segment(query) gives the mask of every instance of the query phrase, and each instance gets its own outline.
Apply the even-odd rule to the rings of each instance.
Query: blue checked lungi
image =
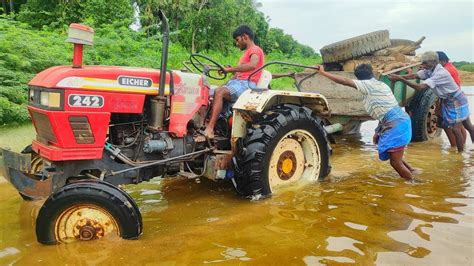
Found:
[[[222,111],[220,115],[221,118],[227,118],[232,115],[232,109],[233,105],[237,100],[240,95],[249,88],[252,89],[256,88],[256,84],[254,82],[250,82],[247,80],[243,80],[231,79],[224,85],[223,86],[227,88],[230,92],[231,100],[230,102],[224,101]],[[214,88],[211,88],[210,95],[214,97],[215,90]]]
[[[454,91],[456,92],[448,94],[446,98],[441,100],[441,120],[442,120],[440,124],[442,128],[451,128],[457,123],[461,122],[467,119],[469,115],[469,106],[467,98],[461,90]]]
[[[406,145],[410,143],[412,135],[411,120],[409,116],[398,106],[393,108],[388,112],[385,115],[383,119],[375,130],[379,137],[378,144],[378,151],[380,160],[385,161],[390,158],[389,153],[397,150],[404,149]]]
[[[255,82],[250,82],[247,80],[230,79],[224,86],[225,87],[229,90],[231,98],[231,103],[235,103],[240,95],[245,91],[250,88],[255,88],[256,86]]]

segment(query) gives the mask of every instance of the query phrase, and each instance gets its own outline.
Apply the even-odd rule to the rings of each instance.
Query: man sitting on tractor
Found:
[[[239,61],[238,65],[234,67],[226,66],[223,70],[228,73],[235,73],[234,77],[225,84],[219,87],[215,90],[210,119],[204,132],[205,136],[210,139],[214,138],[214,128],[216,123],[223,108],[224,101],[234,103],[244,91],[250,88],[255,88],[262,73],[262,71],[260,71],[251,77],[250,82],[248,82],[248,78],[254,70],[264,65],[264,54],[262,49],[254,43],[254,33],[247,25],[240,26],[234,31],[233,36],[237,47],[244,51],[244,52]]]

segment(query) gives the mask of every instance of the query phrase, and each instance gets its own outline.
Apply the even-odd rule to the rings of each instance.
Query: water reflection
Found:
[[[219,184],[206,180],[156,180],[125,188],[137,202],[143,214],[144,234],[138,241],[124,241],[120,239],[56,246],[42,246],[36,242],[34,232],[34,218],[42,202],[23,202],[10,185],[0,182],[0,264],[124,264],[179,265],[198,264],[307,265],[353,263],[366,265],[375,264],[428,264],[443,265],[447,264],[468,265],[473,263],[473,230],[474,210],[472,185],[474,176],[473,145],[468,142],[467,151],[461,154],[450,148],[445,137],[433,141],[410,144],[406,157],[413,166],[422,170],[418,177],[423,183],[414,185],[405,183],[387,163],[378,161],[375,146],[371,143],[372,133],[376,123],[368,122],[363,125],[360,136],[338,137],[332,159],[333,171],[327,181],[299,188],[291,188],[269,199],[258,202],[249,202],[236,197],[230,184]],[[22,135],[32,130],[31,126],[0,135],[0,142],[9,142],[3,136]],[[29,136],[21,143],[15,144],[17,151],[27,144]],[[474,97],[469,96],[472,108]]]

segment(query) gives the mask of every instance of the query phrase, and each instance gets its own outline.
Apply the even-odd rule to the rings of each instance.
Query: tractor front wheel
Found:
[[[309,181],[321,180],[329,174],[330,170],[329,160],[330,150],[326,134],[321,124],[321,120],[313,116],[310,109],[300,106],[285,104],[276,107],[265,114],[254,124],[249,127],[247,135],[242,144],[243,149],[239,163],[240,173],[236,181],[238,191],[247,196],[261,195],[266,196],[272,194],[283,185],[300,182],[304,180]]]
[[[118,188],[102,182],[92,181],[83,181],[67,185],[51,195],[45,202],[39,212],[36,222],[36,233],[38,242],[45,244],[67,243],[75,241],[85,241],[99,239],[104,237],[119,236],[125,239],[137,239],[142,232],[142,225],[141,216],[133,201],[124,191]]]

